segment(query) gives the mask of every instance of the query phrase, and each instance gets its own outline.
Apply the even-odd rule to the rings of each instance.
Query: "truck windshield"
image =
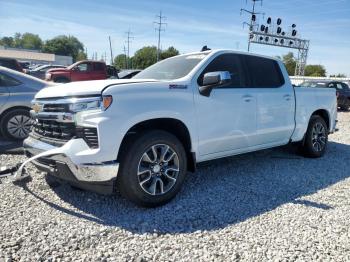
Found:
[[[147,68],[136,75],[132,79],[144,79],[167,80],[172,80],[184,77],[201,61],[209,54],[207,53],[197,53],[199,54],[194,54],[174,57],[166,59],[155,64]]]

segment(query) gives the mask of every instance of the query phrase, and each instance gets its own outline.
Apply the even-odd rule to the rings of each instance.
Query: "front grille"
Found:
[[[45,137],[58,139],[67,141],[74,137],[76,135],[75,131],[75,127],[74,123],[60,123],[53,120],[44,120],[38,119],[40,120],[35,121],[33,125],[33,129],[32,130],[37,134]]]
[[[39,119],[34,122],[32,129],[34,136],[39,136],[38,139],[43,138],[42,140],[51,144],[57,145],[62,144],[68,141],[73,138],[83,138],[90,148],[99,148],[98,134],[96,128],[80,127],[76,127],[74,123],[61,123],[54,120],[45,120]]]

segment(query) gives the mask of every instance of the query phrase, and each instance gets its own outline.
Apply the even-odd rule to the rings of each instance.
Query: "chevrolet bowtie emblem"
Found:
[[[36,114],[37,113],[38,113],[42,111],[43,106],[37,103],[33,105],[32,108]]]

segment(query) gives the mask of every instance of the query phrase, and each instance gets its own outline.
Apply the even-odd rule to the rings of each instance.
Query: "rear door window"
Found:
[[[97,71],[104,71],[105,67],[103,63],[94,63],[94,70]]]
[[[285,83],[283,75],[277,62],[274,60],[266,58],[248,55],[244,55],[244,59],[246,63],[248,72],[249,73],[252,87],[257,88],[276,88],[281,87]]]
[[[2,73],[0,73],[0,87],[8,87],[17,86],[21,84],[21,82],[9,76]]]
[[[342,90],[343,88],[342,84],[341,83],[337,83],[336,86],[337,91],[338,90]]]

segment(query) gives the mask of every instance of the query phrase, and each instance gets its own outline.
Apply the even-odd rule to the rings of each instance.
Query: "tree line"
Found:
[[[285,65],[289,75],[294,77],[295,73],[295,70],[297,62],[297,61],[292,52],[290,52],[283,56],[282,57],[282,58],[278,56],[278,58],[282,60]],[[318,77],[326,77],[326,70],[324,66],[319,64],[314,65],[310,64],[312,65],[306,65],[305,70],[305,76]],[[344,78],[347,76],[344,74],[333,74],[335,75],[330,75],[330,77],[337,77]]]
[[[20,48],[24,49],[37,50],[42,52],[51,53],[58,55],[71,56],[73,59],[73,61],[77,61],[82,60],[88,58],[84,51],[84,47],[83,43],[79,41],[76,37],[72,36],[60,35],[48,40],[44,41],[38,35],[26,32],[28,33],[15,33],[13,37],[11,36],[9,37],[7,36],[0,38],[0,45],[11,48]]]
[[[145,46],[135,52],[134,56],[128,58],[126,54],[120,54],[115,57],[114,62],[114,66],[119,69],[144,69],[152,65],[157,62],[157,46]],[[174,56],[179,55],[179,51],[174,47],[170,46],[168,49],[161,51],[160,56],[161,60]]]
[[[37,50],[42,52],[51,53],[58,55],[71,56],[74,62],[87,59],[87,54],[85,53],[84,44],[75,37],[73,36],[60,35],[48,40],[44,41],[36,34],[25,32],[27,33],[15,33],[14,36],[5,36],[0,39],[0,46],[3,46],[11,48],[19,48],[33,50]],[[120,54],[114,58],[114,65],[119,69],[133,68],[134,69],[143,69],[157,62],[157,48],[154,46],[146,46],[135,52],[134,56],[127,58],[126,54]],[[160,55],[160,59],[165,59],[179,54],[179,51],[175,47],[170,47],[167,49],[162,51]]]

